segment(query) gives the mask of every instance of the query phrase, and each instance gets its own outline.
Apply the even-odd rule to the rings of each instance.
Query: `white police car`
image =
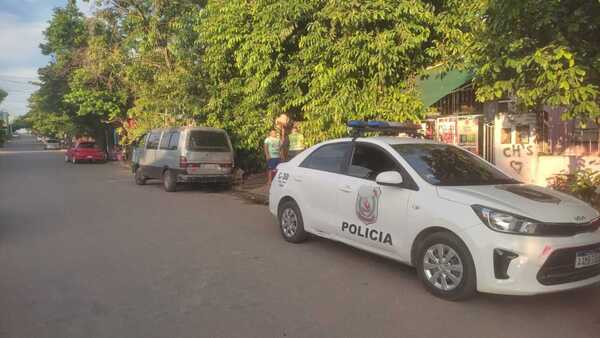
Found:
[[[286,163],[280,164],[270,191],[270,210],[278,219],[283,237],[290,242],[297,243],[307,238],[308,233],[342,242],[416,267],[419,276],[428,290],[437,296],[452,300],[465,299],[477,291],[504,294],[529,295],[578,288],[600,282],[600,215],[596,210],[580,200],[549,189],[520,183],[482,159],[458,147],[421,139],[396,137],[357,137],[329,141],[313,146]],[[390,123],[353,123],[360,130],[388,130]]]

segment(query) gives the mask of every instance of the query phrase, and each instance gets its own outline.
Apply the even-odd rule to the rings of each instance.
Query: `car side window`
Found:
[[[169,140],[168,147],[169,150],[176,150],[178,147],[180,132],[178,131],[171,133]]]
[[[159,149],[163,150],[167,150],[169,149],[168,145],[169,145],[170,136],[172,135],[172,132],[165,132],[160,142],[160,144]]]
[[[161,133],[162,132],[151,132],[146,143],[146,149],[152,149],[156,150],[158,147],[160,139]]]
[[[391,156],[382,149],[375,146],[362,143],[356,143],[353,153],[351,162],[348,171],[348,175],[356,177],[375,181],[378,174],[387,171],[398,171],[399,168],[397,163],[393,160]]]
[[[301,167],[336,173],[342,173],[346,164],[347,158],[352,148],[351,144],[347,142],[340,143],[328,144],[321,147],[310,154],[300,165]]]

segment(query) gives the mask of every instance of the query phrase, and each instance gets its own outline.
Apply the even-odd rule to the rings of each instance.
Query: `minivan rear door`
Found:
[[[186,141],[186,145],[184,155],[188,163],[193,165],[188,167],[189,174],[215,175],[230,174],[233,163],[233,153],[231,143],[229,138],[225,131],[219,130],[209,130],[191,129],[188,133]]]
[[[159,130],[150,133],[146,142],[146,146],[145,150],[140,155],[139,163],[144,175],[148,177],[155,178],[160,177],[160,173],[161,169],[156,163],[156,152],[158,148],[162,132]]]

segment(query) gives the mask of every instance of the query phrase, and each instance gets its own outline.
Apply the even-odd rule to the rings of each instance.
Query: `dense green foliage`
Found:
[[[31,129],[32,125],[30,121],[29,122],[25,116],[19,116],[13,120],[11,124],[12,130],[16,131],[20,129]]]
[[[554,189],[573,195],[589,203],[599,209],[600,209],[600,171],[595,171],[589,168],[578,168],[572,175],[560,174],[552,177],[548,179],[549,186]]]
[[[93,17],[82,16],[72,0],[65,8],[57,8],[45,32],[46,41],[41,47],[44,53],[53,56],[52,61],[40,71],[40,89],[31,97],[29,119],[37,131],[55,134],[98,133],[108,124],[118,127],[125,143],[131,142],[152,128],[175,125],[206,125],[226,128],[232,137],[237,151],[250,167],[254,162],[254,155],[260,156],[261,143],[277,115],[285,113],[299,122],[309,144],[346,134],[345,122],[350,119],[420,120],[426,111],[414,82],[428,67],[441,64],[446,68],[468,68],[476,70],[479,100],[487,100],[514,94],[527,108],[545,104],[567,106],[569,116],[598,116],[598,44],[592,43],[598,35],[597,2],[542,0],[515,1],[406,0],[255,0],[94,0],[98,7]]]
[[[471,54],[479,85],[477,92],[479,100],[490,100],[509,95],[515,96],[520,104],[526,108],[538,108],[543,105],[562,106],[566,108],[565,118],[584,117],[600,118],[600,46],[598,38],[600,34],[600,1],[574,0],[569,1],[553,0],[490,0],[485,12],[486,24],[482,26]]]
[[[8,93],[4,90],[1,87],[0,89],[0,103],[7,97]]]
[[[7,137],[5,129],[6,127],[3,120],[0,120],[0,146],[4,146],[3,145]],[[4,90],[1,87],[0,89],[0,103],[7,97],[8,93]]]

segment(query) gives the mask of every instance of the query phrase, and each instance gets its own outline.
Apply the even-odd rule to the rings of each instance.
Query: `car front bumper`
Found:
[[[592,233],[584,233],[569,237],[540,237],[504,234],[495,232],[482,225],[469,228],[462,237],[465,238],[473,256],[476,269],[478,290],[482,292],[517,295],[530,295],[563,291],[573,289],[580,288],[600,283],[600,265],[584,268],[575,269],[575,253],[600,248],[600,230]]]

